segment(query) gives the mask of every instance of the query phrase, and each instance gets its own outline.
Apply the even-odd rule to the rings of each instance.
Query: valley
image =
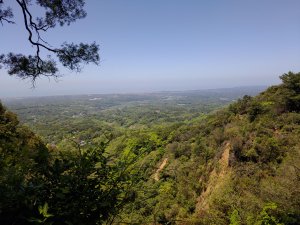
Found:
[[[20,134],[16,134],[17,143],[36,143],[39,139],[45,144],[47,155],[43,156],[46,164],[35,163],[31,166],[41,166],[33,176],[31,167],[17,160],[17,165],[28,169],[28,175],[38,186],[24,186],[25,190],[38,189],[38,193],[49,192],[49,195],[30,195],[25,197],[39,202],[38,207],[46,207],[53,217],[47,217],[43,214],[36,214],[37,219],[42,217],[51,224],[56,219],[70,221],[76,224],[81,221],[87,224],[128,224],[285,224],[296,225],[299,220],[299,182],[298,178],[300,121],[298,102],[299,91],[293,82],[299,79],[299,74],[288,73],[282,76],[283,84],[271,87],[259,94],[260,88],[213,90],[171,93],[65,96],[13,99],[4,99],[5,105],[19,116],[22,125],[13,125],[12,130],[6,125],[2,133],[17,132],[28,127],[37,134],[33,141],[22,141]],[[32,153],[26,153],[22,160],[28,156],[30,161],[40,156],[30,159]],[[28,149],[27,144],[20,144],[18,148]],[[30,144],[40,150],[40,144]],[[81,214],[74,216],[75,210],[80,210]],[[8,140],[1,145],[10,146]],[[66,198],[73,201],[66,204]]]

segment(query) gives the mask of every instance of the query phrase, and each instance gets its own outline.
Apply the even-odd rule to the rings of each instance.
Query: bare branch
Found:
[[[33,35],[31,30],[28,24],[28,20],[27,16],[31,17],[31,15],[30,13],[26,13],[28,12],[27,8],[26,3],[24,0],[20,1],[21,0],[16,0],[20,6],[22,10],[23,14],[25,27],[29,34],[28,41],[33,45],[42,47],[48,50],[49,51],[56,53],[58,52],[58,50],[50,48],[46,46],[45,45],[38,42],[33,41],[32,38]],[[35,31],[38,32],[38,30]]]

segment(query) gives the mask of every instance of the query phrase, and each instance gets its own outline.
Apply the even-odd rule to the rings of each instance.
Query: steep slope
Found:
[[[214,196],[216,192],[217,192],[224,188],[223,186],[231,179],[231,173],[232,171],[230,166],[229,165],[229,157],[231,149],[230,143],[226,142],[228,143],[225,143],[224,150],[221,157],[218,161],[216,166],[209,175],[209,179],[207,183],[205,191],[203,191],[198,199],[198,201],[196,207],[196,211],[201,212],[201,211],[205,211],[209,209],[209,203],[211,196]]]
[[[16,115],[11,112],[6,110],[0,102],[0,224],[14,224],[25,223],[21,218],[27,217],[30,213],[37,197],[37,193],[31,193],[35,191],[33,183],[37,181],[40,177],[41,172],[47,166],[48,156],[48,151],[44,144],[28,129],[20,125]]]
[[[85,224],[89,225],[100,224],[114,218],[123,205],[133,199],[130,189],[137,176],[132,168],[136,160],[132,159],[121,160],[122,158],[113,161],[104,155],[105,143],[85,149],[81,149],[78,143],[76,151],[68,151],[68,149],[58,150],[54,145],[47,148],[39,138],[25,126],[20,125],[16,115],[9,111],[0,103],[0,224],[10,225],[17,224]]]
[[[268,224],[297,225],[300,220],[300,112],[300,73],[295,74],[290,72],[281,76],[283,84],[271,87],[256,97],[245,96],[228,107],[207,115],[202,115],[191,122],[157,126],[143,129],[129,129],[96,144],[89,144],[82,146],[74,140],[68,145],[62,145],[61,149],[55,146],[47,148],[33,133],[23,126],[19,125],[16,116],[0,104],[0,224],[26,224],[32,222],[54,224],[155,224],[253,224],[257,225]]]
[[[230,179],[217,191],[208,197],[209,205],[209,209],[198,208],[199,210],[194,216],[198,218],[206,213],[210,217],[206,219],[206,223],[215,223],[224,224],[237,222],[239,224],[276,224],[280,222],[287,224],[298,224],[300,220],[300,210],[299,206],[300,200],[299,166],[300,160],[300,146],[299,142],[300,134],[300,73],[294,74],[290,72],[281,76],[284,84],[272,87],[267,90],[255,98],[251,98],[246,96],[241,100],[230,106],[227,112],[232,113],[230,117],[230,121],[223,126],[224,130],[225,141],[229,141],[232,145],[230,163],[233,173]]]
[[[148,179],[138,185],[136,201],[126,209],[120,216],[118,222],[142,224],[260,224],[300,224],[300,181],[299,177],[300,153],[300,73],[295,74],[290,72],[281,76],[283,84],[271,87],[256,97],[245,96],[227,108],[218,111],[210,115],[202,117],[199,122],[188,125],[183,125],[167,134],[159,149],[151,152],[151,158],[154,162],[147,158],[143,158],[143,163],[147,165],[147,171],[153,167],[152,174],[157,170],[155,166],[168,157],[168,162],[160,172],[159,181]]]

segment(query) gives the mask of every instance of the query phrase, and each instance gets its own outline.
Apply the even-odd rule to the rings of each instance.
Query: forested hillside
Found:
[[[300,147],[299,139],[300,135],[300,74],[287,73],[281,77],[283,84],[271,87],[256,97],[245,96],[241,99],[227,108],[218,111],[191,125],[184,125],[170,131],[165,139],[161,134],[155,151],[153,151],[141,162],[155,166],[153,170],[148,172],[148,178],[136,190],[138,194],[134,203],[127,207],[121,216],[120,220],[132,223],[173,224],[299,224],[300,218],[300,187],[299,183]]]
[[[23,117],[31,120],[30,126],[38,125],[37,131],[42,137],[44,143],[25,126],[19,124],[16,116],[1,105],[0,110],[0,224],[190,224],[254,224],[258,225],[269,224],[297,225],[300,221],[300,88],[300,73],[288,73],[281,76],[282,84],[271,87],[255,97],[245,96],[226,107],[219,107],[232,101],[228,99],[224,104],[188,106],[179,101],[173,109],[185,114],[172,114],[172,104],[162,104],[159,109],[153,106],[149,110],[142,104],[133,108],[117,105],[105,112],[90,106],[77,112],[64,111],[64,118],[77,118],[72,122],[63,124],[59,127],[58,118],[48,119],[46,124],[42,125],[42,117]],[[127,120],[123,118],[124,112],[130,115]],[[169,107],[167,111],[163,111],[165,105]],[[22,109],[29,115],[27,107]],[[53,123],[57,129],[51,130]]]
[[[1,104],[0,107],[0,219],[0,224],[92,224],[101,223],[115,215],[123,204],[130,200],[130,189],[132,185],[137,178],[138,173],[132,168],[133,159],[114,159],[113,162],[104,153],[106,145],[102,143],[84,150],[74,141],[76,148],[75,152],[70,149],[58,149],[50,144],[47,148],[38,137],[27,128],[19,124],[16,115],[7,110]]]

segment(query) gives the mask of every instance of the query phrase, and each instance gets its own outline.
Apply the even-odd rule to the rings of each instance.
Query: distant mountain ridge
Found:
[[[210,93],[227,93],[231,92],[234,93],[238,92],[242,95],[255,95],[264,90],[269,86],[239,86],[241,87],[223,88],[204,89],[194,90],[172,91],[158,91],[152,92],[122,93],[100,94],[90,94],[68,95],[39,96],[21,97],[6,97],[2,98],[3,103],[8,103],[12,101],[36,99],[62,98],[66,98],[70,99],[78,97],[87,97],[108,96],[124,96],[128,95],[132,96],[137,95],[135,96],[151,95],[164,94],[162,95],[169,94],[183,94],[188,93],[186,94],[195,93],[203,94]]]

